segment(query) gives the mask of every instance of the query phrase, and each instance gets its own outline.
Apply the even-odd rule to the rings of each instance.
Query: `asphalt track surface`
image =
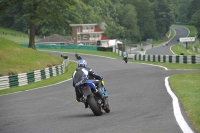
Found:
[[[70,79],[58,84],[28,91],[6,95],[0,96],[0,133],[181,133],[183,132],[176,120],[172,103],[172,99],[167,91],[165,83],[166,77],[176,74],[184,73],[199,72],[199,70],[167,70],[162,67],[136,63],[124,63],[122,60],[88,55],[81,55],[82,58],[86,59],[88,63],[88,67],[90,67],[98,74],[103,75],[108,94],[111,111],[110,113],[105,113],[101,116],[94,116],[90,109],[85,109],[83,103],[75,103],[75,92]],[[195,131],[191,123],[186,116],[180,104],[182,115],[189,126],[195,133]],[[69,56],[70,60],[75,60],[74,54],[64,53]],[[60,56],[60,53],[54,52],[50,52],[55,55]]]
[[[174,55],[174,53],[172,52],[170,47],[179,43],[178,41],[177,43],[177,39],[179,39],[181,37],[187,37],[189,33],[188,29],[182,27],[176,26],[172,26],[172,27],[175,31],[176,33],[174,37],[168,42],[168,46],[161,45],[157,47],[153,48],[149,50],[146,50],[148,51],[144,54],[155,55],[155,54],[158,55]]]

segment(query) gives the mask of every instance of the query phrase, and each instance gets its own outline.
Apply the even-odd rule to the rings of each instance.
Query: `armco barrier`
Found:
[[[88,46],[82,45],[84,46],[71,45],[73,44],[67,45],[49,45],[41,44],[37,44],[35,45],[37,49],[77,49],[92,50],[97,51],[97,46]],[[28,44],[21,44],[21,46],[26,47],[28,47]]]
[[[191,56],[175,55],[143,55],[137,54],[133,56],[133,60],[149,61],[154,62],[161,62],[172,63],[176,63],[185,64],[183,63],[190,64],[200,64],[200,56]]]
[[[162,62],[171,63],[190,64],[200,64],[200,56],[191,56],[175,55],[147,55],[135,54],[132,59],[135,60],[147,61],[156,62]],[[121,56],[122,56],[122,54],[123,52],[117,49],[113,48],[113,52]]]
[[[97,50],[100,51],[107,51],[112,52],[113,51],[113,47],[97,47]]]
[[[0,90],[8,88],[12,88],[13,87],[26,85],[30,83],[41,81],[41,80],[51,78],[49,77],[57,76],[65,72],[65,68],[69,63],[69,59],[65,59],[62,64],[57,66],[49,67],[42,70],[38,70],[31,72],[19,74],[15,75],[7,76],[0,77]]]
[[[37,44],[35,45],[37,49],[81,49],[86,50],[101,51],[107,51],[112,52],[113,47],[108,47],[94,46],[88,46],[86,45],[80,46],[69,44],[71,45],[47,45],[41,44]],[[26,47],[28,47],[28,44],[21,44],[21,46]]]

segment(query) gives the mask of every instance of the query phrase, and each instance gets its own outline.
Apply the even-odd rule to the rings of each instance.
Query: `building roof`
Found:
[[[98,25],[95,23],[93,24],[70,24],[70,26],[87,26]]]
[[[54,44],[61,43],[69,43],[73,41],[72,37],[70,36],[62,36],[57,34],[53,34],[53,35],[46,37],[36,42],[36,43],[49,44],[56,43]]]

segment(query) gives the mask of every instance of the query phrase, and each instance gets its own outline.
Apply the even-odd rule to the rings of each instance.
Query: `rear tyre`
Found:
[[[88,104],[90,107],[90,108],[94,114],[94,115],[99,116],[101,116],[103,113],[101,109],[102,108],[98,106],[92,94],[91,94],[87,96],[87,100]]]

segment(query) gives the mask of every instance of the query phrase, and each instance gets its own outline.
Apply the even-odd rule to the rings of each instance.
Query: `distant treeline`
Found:
[[[200,31],[200,11],[200,4],[199,0],[67,0],[56,0],[58,1],[45,0],[47,1],[39,0],[36,2],[24,0],[17,2],[15,0],[11,0],[8,2],[4,1],[0,2],[0,25],[4,27],[20,31],[27,33],[30,24],[30,20],[34,18],[35,30],[35,35],[46,36],[53,34],[67,35],[71,35],[71,28],[68,24],[78,24],[97,23],[100,28],[104,29],[104,34],[108,36],[111,39],[117,38],[118,39],[125,39],[128,41],[136,42],[137,41],[145,41],[148,39],[152,39],[156,40],[162,37],[166,36],[166,34],[169,30],[170,26],[174,23],[182,23],[193,24]],[[102,21],[106,23],[106,25],[101,25]],[[34,10],[30,10],[33,6]],[[60,5],[61,2],[64,5]],[[59,17],[55,17],[58,15],[59,13]],[[51,16],[49,15],[51,12]]]

